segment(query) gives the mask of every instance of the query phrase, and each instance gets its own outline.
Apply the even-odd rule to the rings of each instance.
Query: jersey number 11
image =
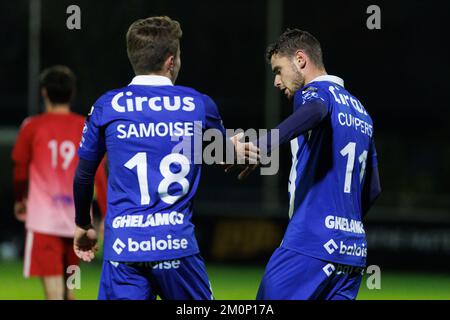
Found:
[[[340,152],[343,157],[348,156],[346,168],[346,172],[344,186],[344,193],[350,193],[351,191],[352,174],[353,172],[355,162],[356,144],[355,142],[349,142]],[[366,167],[366,163],[368,152],[366,149],[361,154],[358,159],[361,166],[360,175],[360,183],[362,183]]]

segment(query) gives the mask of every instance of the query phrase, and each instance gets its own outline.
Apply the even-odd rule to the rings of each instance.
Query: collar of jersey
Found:
[[[137,85],[158,86],[173,86],[173,85],[172,81],[168,78],[164,76],[154,75],[139,75],[134,77],[129,85]]]
[[[336,76],[330,75],[321,75],[321,76],[314,78],[311,82],[323,81],[327,81],[335,83],[341,86],[342,87],[344,87],[344,81],[343,79]]]

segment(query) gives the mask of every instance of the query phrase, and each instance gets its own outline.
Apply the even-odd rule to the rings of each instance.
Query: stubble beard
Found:
[[[293,70],[295,74],[295,78],[292,82],[292,87],[290,88],[288,88],[289,96],[288,94],[288,99],[291,100],[294,96],[297,91],[304,86],[305,80],[303,76],[300,71],[296,69],[295,65],[293,65]]]

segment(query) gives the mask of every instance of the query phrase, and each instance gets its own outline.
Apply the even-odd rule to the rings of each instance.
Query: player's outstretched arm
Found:
[[[253,144],[240,141],[244,136],[245,133],[241,132],[229,138],[227,137],[225,128],[216,103],[207,95],[202,95],[205,105],[206,118],[205,129],[209,130],[214,129],[222,133],[224,139],[223,154],[227,156],[227,159],[232,154],[233,163],[256,163],[259,159],[259,149]],[[231,165],[222,163],[220,164],[224,166],[225,171]]]
[[[271,134],[270,133],[266,136],[259,139],[257,144],[262,155],[269,155],[280,146],[289,142],[294,138],[318,126],[323,119],[328,115],[328,108],[325,102],[319,99],[307,101],[291,115],[278,125],[275,129],[279,131],[278,137],[279,137],[278,141],[270,141]],[[240,180],[244,179],[259,166],[254,164],[250,164],[245,166],[238,176]],[[226,167],[226,172],[231,171],[235,167]],[[265,141],[265,143],[260,143],[261,141]]]

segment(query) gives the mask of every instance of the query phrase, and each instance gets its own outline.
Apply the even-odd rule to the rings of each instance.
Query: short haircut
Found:
[[[76,87],[76,78],[73,72],[66,66],[60,65],[56,65],[43,70],[40,76],[40,87],[46,89],[49,100],[54,104],[65,104],[70,102],[74,96]]]
[[[175,56],[179,48],[180,40],[182,36],[182,31],[180,25],[177,21],[173,20],[166,16],[159,17],[151,17],[144,19],[140,19],[131,24],[126,35],[127,49],[128,57],[136,75],[141,75],[161,71],[165,60],[171,55]]]
[[[279,38],[275,43],[269,45],[266,50],[266,60],[270,63],[272,56],[276,54],[279,54],[283,56],[290,56],[294,55],[296,51],[301,50],[305,52],[306,54],[317,67],[324,68],[321,45],[317,39],[312,35],[309,32],[297,29],[287,29]]]

